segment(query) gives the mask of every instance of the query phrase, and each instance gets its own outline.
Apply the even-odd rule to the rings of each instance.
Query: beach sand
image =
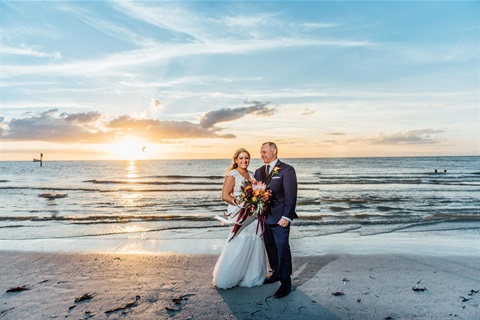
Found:
[[[217,289],[211,285],[213,267],[218,255],[171,254],[165,253],[151,254],[52,253],[1,251],[0,256],[0,319],[232,319],[480,319],[480,258],[469,256],[435,256],[398,254],[362,255],[332,254],[304,257],[294,257],[293,292],[283,299],[276,299],[272,296],[280,284],[272,284],[251,288]]]

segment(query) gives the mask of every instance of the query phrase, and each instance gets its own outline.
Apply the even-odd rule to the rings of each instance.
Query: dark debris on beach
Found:
[[[472,296],[477,293],[479,293],[479,290],[475,290],[471,289],[469,293],[466,295]]]
[[[172,307],[168,306],[164,309],[168,311],[166,312],[173,312],[173,313],[181,311],[183,307],[183,304],[188,300],[190,296],[194,296],[196,294],[184,294],[177,298],[173,298],[172,301],[174,304],[175,305]]]
[[[28,290],[32,289],[31,288],[25,285],[16,287],[8,288],[10,289],[6,290],[6,293],[13,293],[20,292]]]
[[[478,293],[479,293],[480,290],[476,290],[472,289],[466,294],[470,297],[469,298],[462,296],[459,297],[463,300],[460,302],[466,302],[473,299],[473,296]],[[465,306],[462,307],[465,308]]]
[[[112,313],[119,311],[125,310],[133,307],[136,305],[138,300],[140,300],[140,296],[137,295],[134,301],[128,303],[123,306],[122,306],[112,309],[105,311],[105,313],[107,316]]]
[[[92,299],[95,295],[95,293],[91,294],[92,293],[85,293],[85,294],[79,297],[75,298],[75,303],[76,303]]]

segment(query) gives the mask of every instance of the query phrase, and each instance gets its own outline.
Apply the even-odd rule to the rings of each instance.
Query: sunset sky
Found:
[[[245,147],[258,159],[261,142],[275,141],[279,146],[281,158],[320,157],[480,155],[480,1],[317,1],[247,2],[231,1],[144,1],[1,1],[0,5],[1,47],[0,120],[1,160],[31,160],[42,152],[47,160],[213,158],[230,158],[236,148]]]

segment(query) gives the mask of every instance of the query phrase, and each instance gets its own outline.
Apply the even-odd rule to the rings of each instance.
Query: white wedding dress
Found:
[[[263,238],[261,237],[262,231],[262,225],[258,226],[258,234],[257,231],[257,219],[253,217],[249,216],[246,220],[237,234],[231,241],[227,241],[232,237],[232,229],[231,229],[225,246],[219,258],[216,263],[213,273],[213,284],[217,287],[223,289],[231,288],[235,286],[250,287],[262,285],[266,275],[266,256]],[[239,195],[241,191],[241,184],[245,179],[235,168],[226,175],[235,177],[234,196]],[[253,173],[249,171],[250,179],[254,179]],[[229,206],[229,212],[231,212],[233,206]],[[236,217],[231,219],[236,221]]]

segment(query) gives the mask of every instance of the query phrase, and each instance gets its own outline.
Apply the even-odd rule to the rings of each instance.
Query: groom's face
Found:
[[[269,163],[275,160],[276,158],[276,150],[269,148],[271,147],[267,144],[261,146],[261,157],[264,163]]]

